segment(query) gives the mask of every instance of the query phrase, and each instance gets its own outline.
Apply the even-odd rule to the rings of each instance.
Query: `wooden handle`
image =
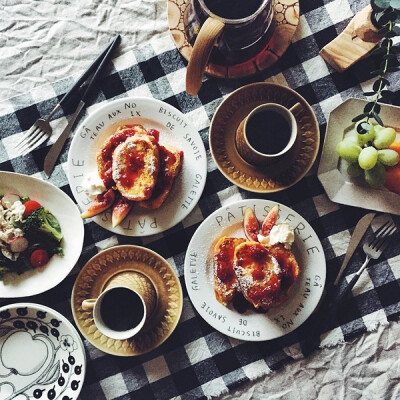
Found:
[[[202,84],[202,78],[212,49],[218,38],[221,34],[225,26],[224,23],[217,19],[209,17],[202,26],[194,44],[187,68],[186,81],[186,91],[193,96],[197,94]]]
[[[353,17],[349,24],[343,32],[320,51],[320,55],[335,69],[340,72],[344,71],[366,55],[370,51],[379,43],[383,36],[378,34],[377,30],[373,25],[370,19],[372,10],[370,6],[367,6]]]

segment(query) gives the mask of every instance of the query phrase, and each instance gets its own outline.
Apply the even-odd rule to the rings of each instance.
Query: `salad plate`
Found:
[[[12,399],[16,400],[37,399],[66,399],[73,400],[77,399],[83,385],[86,371],[86,358],[83,344],[73,325],[61,314],[50,308],[35,303],[18,303],[5,306],[0,308],[0,399],[5,400]]]
[[[85,210],[92,201],[88,194],[85,183],[88,176],[98,176],[96,157],[105,140],[114,133],[119,126],[127,124],[142,124],[146,130],[154,129],[159,131],[159,143],[171,145],[183,152],[183,160],[182,169],[177,177],[165,202],[157,209],[147,209],[134,204],[130,213],[119,226],[113,227],[111,221],[111,209],[107,210],[93,218],[96,223],[109,231],[126,236],[145,236],[163,232],[180,222],[190,213],[197,203],[203,191],[206,179],[207,167],[206,152],[201,137],[191,122],[179,110],[164,102],[150,98],[137,97],[117,99],[101,106],[88,116],[79,127],[72,141],[68,157],[68,179],[74,196],[81,209]]]
[[[44,292],[52,288],[61,282],[70,272],[77,262],[82,250],[84,235],[84,229],[82,220],[80,216],[79,210],[70,197],[57,187],[40,179],[16,173],[0,171],[0,194],[15,193],[21,196],[29,196],[30,200],[35,200],[52,213],[59,222],[63,236],[61,244],[64,252],[63,256],[54,255],[44,267],[30,270],[18,275],[15,273],[9,273],[5,274],[3,280],[0,280],[0,298],[13,298],[31,296]]]
[[[355,98],[351,98],[343,102],[330,113],[326,131],[325,139],[318,171],[318,177],[326,192],[329,199],[337,203],[383,212],[400,215],[400,196],[386,188],[376,189],[369,186],[364,182],[362,178],[350,178],[346,171],[348,163],[340,158],[336,151],[337,144],[354,130],[355,124],[351,122],[352,118],[360,113],[368,102],[365,100]],[[397,137],[396,141],[400,141],[400,107],[385,104],[381,104],[381,109],[380,114],[385,126],[392,127],[397,131]]]
[[[184,276],[188,294],[195,308],[202,318],[214,328],[227,336],[248,341],[261,341],[274,339],[285,335],[300,326],[311,314],[317,306],[323,292],[326,276],[326,266],[324,252],[319,238],[306,220],[293,210],[280,203],[278,222],[287,222],[294,228],[295,238],[292,248],[300,268],[299,276],[289,292],[289,297],[284,303],[277,307],[271,308],[265,313],[259,313],[250,308],[241,313],[231,305],[226,307],[217,301],[214,293],[213,280],[213,250],[216,243],[222,236],[245,238],[243,227],[243,217],[246,207],[252,207],[258,219],[263,220],[270,210],[276,203],[268,200],[256,199],[248,199],[229,204],[217,210],[204,220],[194,234],[187,249],[184,266]]]

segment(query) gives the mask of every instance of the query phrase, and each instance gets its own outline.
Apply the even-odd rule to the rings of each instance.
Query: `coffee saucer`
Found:
[[[252,75],[267,68],[272,66],[286,51],[290,44],[299,22],[300,13],[298,0],[273,0],[274,16],[270,29],[273,30],[272,35],[261,52],[256,56],[242,63],[231,65],[223,65],[212,63],[208,63],[205,72],[209,75],[222,78],[239,78]],[[187,40],[184,28],[184,17],[185,11],[189,4],[190,0],[168,0],[168,22],[173,41],[180,52],[185,59],[189,61],[192,51],[192,47]]]
[[[92,257],[81,270],[75,282],[72,293],[71,303],[74,320],[82,335],[93,345],[106,353],[119,356],[136,356],[149,352],[163,343],[172,333],[177,325],[182,311],[183,301],[182,288],[178,277],[173,269],[164,258],[150,250],[139,246],[129,245],[122,245],[109,248]],[[110,279],[118,275],[125,275],[133,272],[138,272],[146,276],[154,285],[157,295],[157,304],[150,318],[143,328],[141,332],[132,338],[124,340],[111,339],[100,332],[94,323],[92,312],[83,310],[81,305],[83,300],[97,297],[107,285]]]
[[[248,191],[259,193],[267,193],[280,191],[290,187],[302,179],[311,168],[316,158],[320,142],[319,126],[315,115],[311,107],[303,97],[288,87],[272,83],[261,82],[247,85],[240,88],[233,92],[220,104],[213,117],[210,128],[210,150],[216,164],[223,175],[234,184]],[[235,142],[236,131],[239,125],[252,109],[264,103],[277,103],[289,108],[299,102],[303,110],[295,115],[298,128],[298,134],[292,149],[281,159],[275,163],[265,167],[250,165],[238,153]]]

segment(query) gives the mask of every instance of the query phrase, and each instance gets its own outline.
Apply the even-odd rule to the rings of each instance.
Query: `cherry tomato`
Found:
[[[29,215],[36,209],[41,207],[41,204],[34,200],[29,200],[24,203],[25,208],[24,215],[24,216],[28,216]]]
[[[33,251],[30,258],[31,265],[35,268],[41,267],[47,264],[49,260],[49,256],[47,251],[43,249],[38,249],[34,251]]]

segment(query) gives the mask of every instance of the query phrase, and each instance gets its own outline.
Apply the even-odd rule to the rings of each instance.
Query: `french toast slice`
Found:
[[[117,146],[114,151],[112,157],[112,177],[119,192],[128,200],[137,201],[146,200],[150,198],[156,183],[159,170],[159,146],[153,136],[140,134],[136,134]]]
[[[180,172],[182,167],[183,157],[183,153],[173,146],[165,145],[159,145],[159,152],[160,166],[156,184],[150,198],[146,200],[139,202],[139,205],[145,208],[152,209],[157,209],[163,204],[169,194],[175,180],[175,179]]]
[[[234,256],[234,270],[240,286],[240,290],[247,301],[248,301],[257,309],[267,310],[271,307],[279,304],[283,301],[281,287],[281,270],[278,262],[267,249],[258,242],[251,241],[247,241],[235,247]]]
[[[234,270],[234,252],[236,247],[246,240],[242,238],[233,238],[224,236],[219,239],[214,248],[213,265],[213,270],[214,290],[217,301],[226,306],[230,303],[236,294],[239,285],[237,277]]]
[[[112,178],[112,156],[114,151],[116,147],[122,143],[129,137],[133,136],[137,134],[146,134],[146,130],[142,125],[138,124],[132,125],[125,125],[118,127],[114,134],[107,138],[100,150],[98,151],[96,160],[99,175],[107,189],[114,185]]]

